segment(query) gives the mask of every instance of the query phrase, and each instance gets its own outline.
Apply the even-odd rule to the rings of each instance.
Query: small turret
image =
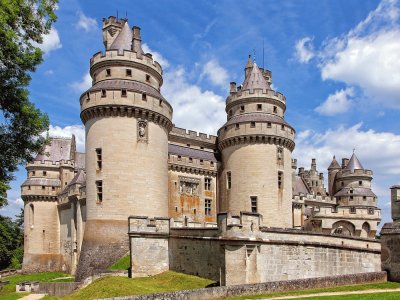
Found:
[[[335,188],[335,184],[334,186],[336,175],[341,168],[334,155],[331,163],[328,168],[328,192],[330,196],[333,196],[336,191]]]
[[[317,159],[313,158],[311,164],[311,170],[316,171],[317,170],[316,167],[316,160]]]
[[[253,65],[251,59],[251,55],[249,55],[248,58],[245,68],[245,78],[248,77],[248,76],[250,72],[253,67]]]
[[[391,212],[392,218],[394,222],[399,221],[400,221],[400,185],[395,185],[390,188],[391,190]]]
[[[230,94],[233,94],[237,92],[236,82],[230,82]]]
[[[122,29],[124,24],[125,24],[126,20],[122,19],[119,21],[115,16],[111,16],[107,18],[109,19],[104,18],[103,20],[103,24],[102,28],[103,32],[103,42],[106,49],[107,50],[111,46],[118,34]]]
[[[141,40],[140,27],[136,26],[135,26],[131,29],[133,29],[132,48],[132,50],[139,55],[139,56],[143,54],[143,51],[141,47]]]

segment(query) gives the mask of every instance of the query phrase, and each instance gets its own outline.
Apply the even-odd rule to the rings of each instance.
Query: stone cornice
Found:
[[[281,101],[277,99],[272,98],[265,96],[260,96],[258,95],[254,97],[244,98],[239,98],[227,103],[225,109],[226,113],[235,106],[236,106],[249,103],[265,103],[278,106],[285,112],[286,110],[286,104]],[[258,112],[260,111],[256,111],[254,112]]]
[[[283,137],[271,135],[256,134],[258,135],[243,135],[231,137],[220,141],[218,145],[219,150],[221,151],[226,148],[231,146],[245,144],[273,144],[282,146],[292,151],[294,150],[295,144],[293,140]]]
[[[24,202],[35,201],[53,201],[57,202],[58,198],[57,196],[51,195],[22,195],[21,197]]]
[[[184,165],[171,163],[169,161],[168,165],[168,169],[173,171],[177,171],[187,173],[202,175],[215,176],[217,175],[217,170],[214,170],[204,169],[192,166],[188,166]]]
[[[106,105],[96,106],[90,107],[82,111],[80,115],[81,119],[84,124],[89,120],[93,118],[100,117],[114,117],[118,116],[125,117],[131,117],[145,119],[159,125],[163,126],[168,132],[172,129],[173,123],[165,116],[150,110],[140,107],[129,105],[120,105],[116,104],[114,105]]]

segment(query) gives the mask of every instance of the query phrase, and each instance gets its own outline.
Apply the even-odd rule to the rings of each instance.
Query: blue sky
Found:
[[[43,111],[48,113],[51,121],[50,135],[66,136],[76,133],[79,149],[84,151],[84,131],[79,116],[79,95],[91,85],[88,75],[89,59],[94,53],[104,50],[101,33],[101,19],[119,13],[120,17],[128,16],[130,26],[140,25],[144,50],[152,53],[164,68],[164,85],[161,92],[174,107],[174,123],[180,127],[215,134],[226,119],[224,104],[230,81],[243,82],[243,70],[248,54],[255,54],[258,65],[264,65],[273,72],[273,87],[287,97],[286,120],[297,130],[296,147],[293,156],[299,160],[298,166],[310,167],[311,158],[317,158],[318,168],[324,174],[334,154],[339,159],[351,156],[353,149],[365,167],[374,171],[373,189],[379,198],[379,205],[383,211],[383,222],[390,220],[389,186],[400,183],[400,130],[398,117],[400,110],[400,3],[396,1],[315,0],[271,1],[128,1],[61,0],[57,11],[58,19],[41,48],[46,52],[43,63],[34,74],[30,89],[31,99]],[[2,209],[0,213],[14,216],[22,205],[19,187],[27,173],[21,167],[9,193],[9,206]]]

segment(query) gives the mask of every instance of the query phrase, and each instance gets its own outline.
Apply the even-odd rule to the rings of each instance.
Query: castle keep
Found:
[[[28,177],[22,186],[22,195],[25,205],[25,247],[23,269],[27,271],[62,270],[75,273],[78,281],[105,269],[130,252],[133,276],[143,276],[160,273],[169,269],[210,278],[226,285],[380,271],[380,244],[373,239],[381,218],[376,196],[371,189],[372,171],[365,169],[354,153],[350,159],[343,158],[341,166],[334,157],[328,169],[328,191],[324,185],[324,174],[317,171],[317,162],[313,158],[310,170],[297,169],[297,161],[291,157],[295,146],[295,128],[285,120],[286,97],[271,88],[272,72],[261,68],[249,57],[244,69],[245,79],[241,85],[231,82],[226,104],[227,120],[214,136],[175,127],[173,123],[173,108],[161,93],[163,78],[161,65],[142,50],[140,28],[129,26],[127,20],[111,17],[103,20],[103,40],[106,51],[97,53],[90,59],[90,73],[93,86],[80,96],[81,118],[86,130],[86,153],[77,153],[74,138],[53,138],[42,154],[27,165]]]

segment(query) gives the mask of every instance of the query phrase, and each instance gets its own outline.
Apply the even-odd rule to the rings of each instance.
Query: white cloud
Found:
[[[146,53],[151,53],[153,57],[153,59],[159,63],[162,67],[163,69],[167,69],[170,65],[167,59],[166,59],[158,52],[153,50],[145,43],[143,43],[142,46],[143,51]]]
[[[214,59],[212,59],[205,64],[203,65],[202,72],[200,76],[200,78],[206,78],[214,85],[219,86],[226,89],[228,88],[228,72],[222,67],[220,65],[218,61]]]
[[[44,74],[49,76],[54,74],[54,71],[51,69],[46,71],[45,70]]]
[[[350,158],[352,154],[352,148],[356,149],[356,154],[365,168],[373,170],[373,176],[372,189],[377,195],[379,199],[378,205],[383,211],[383,219],[382,223],[390,221],[390,208],[384,204],[390,201],[390,192],[389,187],[394,184],[399,184],[395,181],[400,177],[400,161],[398,158],[398,150],[400,147],[400,136],[390,132],[378,132],[371,129],[365,131],[362,127],[362,122],[350,127],[340,127],[320,133],[309,130],[303,131],[297,134],[296,141],[296,147],[292,157],[298,159],[298,167],[302,167],[310,168],[311,158],[316,158],[319,172],[324,172],[326,176],[325,181],[327,180],[327,169],[334,154],[340,165],[342,157]]]
[[[366,97],[386,107],[391,107],[400,108],[400,103],[398,95],[400,94],[400,45],[400,9],[397,0],[383,0],[379,5],[376,10],[372,11],[368,16],[353,29],[345,35],[328,40],[323,44],[319,53],[321,75],[324,80],[334,80],[343,82],[349,86],[359,86]]]
[[[42,51],[46,53],[46,54],[50,52],[58,49],[62,47],[61,41],[57,30],[53,27],[50,31],[49,34],[43,36],[43,42],[44,43],[35,45],[40,48]]]
[[[63,127],[50,125],[49,130],[49,136],[52,137],[72,137],[73,133],[75,135],[77,150],[77,151],[84,152],[85,150],[85,129],[83,125],[75,125],[67,126]]]
[[[78,29],[82,29],[86,32],[89,32],[97,29],[97,23],[95,19],[93,18],[88,17],[81,12],[79,12],[78,15],[79,15],[79,19],[77,23],[76,24],[76,28]]]
[[[83,92],[90,88],[92,85],[92,79],[89,73],[85,74],[81,81],[74,82],[71,84],[69,85],[77,92]]]
[[[297,59],[300,63],[307,63],[315,56],[312,43],[312,38],[308,37],[304,37],[296,42],[295,47],[295,51],[296,49],[295,55]]]
[[[354,92],[353,88],[347,88],[335,92],[334,94],[329,95],[327,99],[314,110],[321,114],[330,116],[346,112],[351,105],[351,100],[350,98],[354,96]]]
[[[178,67],[177,69],[171,70],[164,75],[164,84],[162,89],[162,93],[174,108],[174,113],[173,120],[178,127],[194,130],[216,135],[218,129],[223,125],[226,120],[226,114],[224,113],[225,105],[224,98],[221,96],[216,94],[212,91],[207,90],[203,90],[197,85],[189,83],[186,78],[187,75],[183,67]]]
[[[18,206],[21,207],[23,207],[24,202],[23,202],[22,198],[18,198],[14,200],[13,203]]]

